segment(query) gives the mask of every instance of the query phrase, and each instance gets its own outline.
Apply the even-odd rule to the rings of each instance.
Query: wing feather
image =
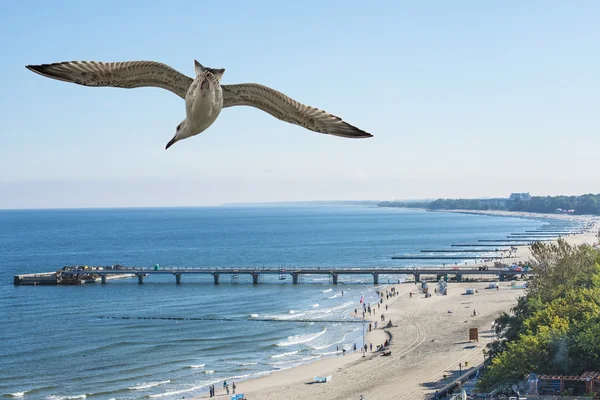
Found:
[[[372,134],[366,132],[349,124],[338,117],[316,108],[302,104],[278,91],[262,85],[250,83],[245,84],[221,85],[223,92],[223,108],[234,106],[251,106],[262,110],[283,121],[301,126],[312,131],[349,138],[365,138],[372,137]]]
[[[43,76],[54,79],[86,86],[99,87],[135,88],[140,87],[159,87],[170,91],[184,99],[193,79],[162,63],[150,61],[136,61],[120,62],[72,61],[59,63],[25,66],[30,70]]]

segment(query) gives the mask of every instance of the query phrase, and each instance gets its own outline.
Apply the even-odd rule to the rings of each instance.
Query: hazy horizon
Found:
[[[350,191],[343,181],[306,180],[300,187],[297,182],[267,182],[258,187],[256,181],[250,184],[239,181],[209,181],[199,182],[179,180],[160,180],[107,182],[99,180],[80,182],[58,181],[37,182],[27,184],[15,183],[9,184],[0,182],[0,193],[5,193],[0,198],[0,209],[6,210],[17,209],[66,209],[89,208],[153,208],[186,207],[209,207],[213,206],[292,203],[391,201],[423,201],[441,198],[506,198],[513,192],[529,192],[533,196],[560,195],[579,195],[597,192],[588,190],[560,193],[540,193],[528,189],[504,191],[498,191],[493,194],[483,192],[479,195],[466,195],[469,191],[461,192],[461,187],[455,182],[446,182],[445,187],[449,192],[438,195],[397,197],[392,195],[393,189],[389,190],[390,196],[382,197],[356,194],[356,188]],[[304,188],[320,186],[330,197],[312,197],[301,194]],[[256,196],[255,192],[275,185],[279,189],[266,194],[272,197]],[[231,201],[218,201],[225,195],[230,195]],[[251,200],[241,201],[236,198],[247,196]],[[198,196],[198,190],[206,189],[203,196]],[[381,182],[370,182],[370,186],[378,186]],[[435,185],[438,189],[443,186]]]
[[[600,95],[600,53],[594,51],[600,38],[600,3],[588,0],[571,4],[558,1],[417,3],[380,2],[370,7],[359,1],[285,3],[269,1],[231,4],[182,2],[166,9],[162,3],[108,0],[83,6],[74,0],[57,3],[6,3],[0,16],[0,45],[4,55],[0,76],[5,95],[0,98],[4,128],[0,138],[0,208],[49,208],[199,206],[238,202],[504,197],[513,192],[529,192],[533,195],[585,194],[600,189],[597,160]],[[163,150],[185,113],[182,99],[158,87],[134,89],[89,88],[45,78],[28,71],[24,65],[76,60],[114,61],[156,60],[192,76],[194,58],[208,66],[226,69],[222,83],[256,82],[278,89],[300,102],[326,110],[375,135],[372,139],[353,140],[319,134],[278,120],[259,110],[247,107],[228,107],[206,132]]]

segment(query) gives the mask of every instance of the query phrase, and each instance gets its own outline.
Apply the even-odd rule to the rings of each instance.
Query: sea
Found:
[[[239,392],[243,392],[243,380],[325,358],[339,356],[339,351],[362,345],[363,324],[347,323],[363,295],[367,303],[376,301],[376,292],[383,285],[404,280],[404,276],[381,276],[377,287],[370,276],[340,276],[338,286],[325,276],[303,276],[299,285],[293,285],[290,276],[262,276],[259,285],[252,285],[250,276],[221,276],[221,285],[214,285],[211,277],[184,275],[181,285],[176,285],[174,275],[147,276],[143,285],[135,279],[112,280],[103,285],[99,283],[71,286],[13,286],[13,274],[55,271],[69,265],[109,266],[115,264],[153,268],[234,266],[291,268],[304,266],[319,267],[385,267],[439,265],[440,260],[391,260],[393,254],[417,254],[423,249],[450,249],[452,243],[476,243],[480,239],[498,239],[515,232],[535,229],[546,223],[542,220],[461,214],[369,206],[335,205],[305,206],[291,206],[116,209],[23,210],[0,210],[0,396],[4,398],[47,399],[179,399],[206,393],[210,384],[220,385],[224,379],[237,382]]]

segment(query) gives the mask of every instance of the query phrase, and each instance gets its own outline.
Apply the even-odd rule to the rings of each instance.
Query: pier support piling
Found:
[[[214,280],[214,284],[216,285],[220,284],[219,283],[220,274],[218,273],[213,273]]]
[[[421,281],[420,274],[416,273],[414,274],[415,282],[419,282]]]
[[[252,273],[252,281],[254,285],[255,285],[259,283],[259,274],[257,273]]]
[[[334,284],[338,284],[338,274],[333,273],[332,275],[333,283]]]
[[[462,282],[463,275],[459,273],[457,274],[456,275],[456,281],[458,282]]]
[[[179,274],[175,274],[176,282],[176,284],[181,284],[181,278],[182,274],[178,273]]]
[[[292,273],[292,278],[293,284],[298,284],[299,282],[299,274],[297,273]]]
[[[505,275],[503,274],[499,274],[499,281],[501,282],[505,281]]]
[[[101,277],[101,282],[102,284],[106,284],[107,280],[107,276],[106,274],[102,274]]]
[[[375,273],[373,273],[373,280],[375,285],[377,285],[379,282],[379,274]]]
[[[137,274],[138,280],[138,284],[143,284],[144,282],[144,274]]]

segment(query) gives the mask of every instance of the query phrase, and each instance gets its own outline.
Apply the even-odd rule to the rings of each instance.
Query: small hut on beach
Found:
[[[586,372],[581,375],[577,376],[549,375],[538,375],[538,388],[539,394],[559,394],[565,391],[572,395],[581,395],[591,393],[596,393],[600,392],[600,372]]]

